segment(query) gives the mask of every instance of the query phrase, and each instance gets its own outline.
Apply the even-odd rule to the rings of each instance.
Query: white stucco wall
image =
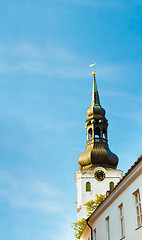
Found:
[[[97,167],[93,170],[87,170],[77,171],[76,174],[77,193],[77,202],[78,202],[77,206],[80,210],[77,215],[78,220],[82,219],[87,217],[86,207],[82,205],[89,201],[95,199],[96,194],[106,194],[106,191],[110,190],[109,184],[113,181],[115,186],[120,179],[121,179],[122,175],[123,172],[119,170],[113,169],[106,169],[102,167]],[[97,170],[101,170],[106,173],[104,174],[106,175],[104,180],[102,181],[97,181],[94,176],[96,171],[99,171]],[[90,182],[91,184],[91,191],[86,191],[86,182]]]
[[[119,208],[120,204],[123,204],[124,213],[125,235],[125,240],[142,240],[142,226],[138,228],[137,227],[137,222],[135,205],[135,201],[133,193],[139,188],[141,200],[142,200],[142,166],[139,166],[136,171],[132,174],[130,174],[130,177],[123,180],[121,185],[116,188],[116,190],[117,190],[108,197],[108,200],[104,201],[104,205],[103,203],[92,216],[89,223],[93,227],[91,228],[96,229],[96,232],[97,240],[107,240],[106,231],[106,224],[105,220],[109,215],[110,231],[110,239],[113,240],[120,240],[121,238],[120,223],[120,217]],[[91,239],[91,237],[90,232],[91,232],[89,227],[87,227],[84,232],[81,238],[81,240],[86,240]]]

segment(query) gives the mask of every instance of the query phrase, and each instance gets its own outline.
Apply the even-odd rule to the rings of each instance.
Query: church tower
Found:
[[[117,169],[118,159],[117,155],[112,152],[109,148],[108,143],[107,131],[108,125],[108,121],[105,116],[105,110],[101,106],[97,87],[96,78],[96,73],[97,72],[93,71],[93,79],[92,98],[90,107],[87,111],[87,119],[85,124],[87,133],[87,147],[84,153],[80,154],[78,161],[79,167],[79,171],[76,172],[77,196],[77,216],[79,221],[82,218],[87,218],[86,207],[83,205],[87,202],[95,199],[95,194],[105,194],[113,188],[121,178],[123,172]]]

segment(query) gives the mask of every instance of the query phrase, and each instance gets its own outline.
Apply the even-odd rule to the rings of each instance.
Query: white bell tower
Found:
[[[76,175],[77,193],[77,219],[80,220],[83,218],[87,218],[86,206],[85,208],[84,204],[87,202],[95,199],[96,194],[101,194],[106,195],[106,193],[113,189],[114,186],[118,183],[122,176],[123,172],[119,170],[113,169],[108,169],[101,167],[97,167],[92,170],[82,170],[76,171]],[[99,174],[104,173],[101,175],[105,177],[102,178],[103,180],[98,179],[97,176],[98,172]]]
[[[91,200],[95,200],[96,194],[101,194],[105,195],[111,191],[121,178],[123,173],[122,171],[116,169],[118,163],[118,159],[117,155],[112,152],[109,148],[107,135],[108,121],[105,116],[105,110],[101,107],[100,102],[96,81],[96,73],[97,72],[93,71],[93,81],[92,98],[91,105],[87,112],[86,128],[87,134],[87,147],[84,153],[81,154],[78,161],[79,165],[79,171],[76,171],[77,196],[77,216],[78,220],[80,220],[87,217],[86,207],[83,205],[87,202]]]

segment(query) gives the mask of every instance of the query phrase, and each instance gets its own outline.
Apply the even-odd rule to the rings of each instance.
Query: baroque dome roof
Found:
[[[105,109],[102,108],[100,104],[99,96],[97,88],[96,80],[95,75],[97,74],[92,74],[94,75],[93,80],[92,99],[90,108],[87,111],[86,129],[87,131],[87,147],[84,153],[80,154],[78,162],[80,171],[81,170],[86,169],[92,169],[96,167],[97,166],[102,166],[108,168],[116,168],[118,163],[118,158],[116,154],[115,154],[109,149],[107,135],[108,121],[105,116]]]

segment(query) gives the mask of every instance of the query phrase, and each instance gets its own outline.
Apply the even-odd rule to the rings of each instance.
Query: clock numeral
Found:
[[[95,176],[96,180],[101,181],[103,181],[105,177],[105,173],[101,170],[99,170],[95,172]]]

